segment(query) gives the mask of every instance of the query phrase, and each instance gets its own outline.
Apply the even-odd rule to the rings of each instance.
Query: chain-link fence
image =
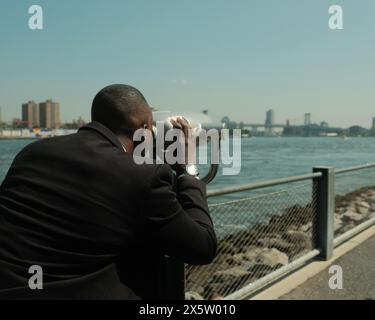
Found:
[[[290,263],[314,248],[315,233],[313,231],[313,225],[316,214],[316,198],[314,189],[311,182],[304,183],[283,185],[281,190],[247,198],[211,205],[210,210],[218,237],[218,255],[210,265],[204,266],[187,266],[185,276],[188,295],[196,298],[211,299],[222,298]]]
[[[311,175],[288,178],[237,187],[228,190],[213,192],[213,196],[224,196],[230,194],[232,199],[236,196],[241,198],[226,201],[210,204],[210,210],[218,237],[218,254],[209,266],[185,266],[185,291],[188,299],[198,299],[245,298],[258,287],[275,280],[281,275],[293,270],[317,255],[326,260],[332,258],[333,247],[375,224],[375,164],[356,167],[334,170],[330,168],[316,168],[317,172]],[[264,190],[268,187],[270,192],[259,194],[259,189]],[[243,195],[243,191],[252,192],[253,196]]]

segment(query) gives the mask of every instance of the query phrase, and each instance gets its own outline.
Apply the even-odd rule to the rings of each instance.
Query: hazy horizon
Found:
[[[331,126],[347,127],[358,124],[369,129],[375,116],[375,93],[373,88],[375,73],[375,45],[373,38],[375,31],[375,2],[371,0],[353,1],[297,0],[238,0],[231,2],[222,0],[192,1],[157,0],[152,2],[144,0],[135,2],[115,0],[105,2],[96,0],[75,2],[71,0],[61,2],[42,0],[36,2],[3,0],[0,16],[0,37],[2,45],[0,52],[0,104],[4,121],[21,115],[21,104],[31,100],[41,102],[51,98],[61,104],[61,117],[64,122],[80,116],[89,121],[91,101],[98,90],[111,83],[125,83],[133,85],[142,91],[151,105],[159,109],[182,111],[200,111],[207,108],[213,116],[227,116],[236,121],[263,123],[267,109],[275,109],[275,123],[302,124],[304,113],[311,113],[313,122],[327,121]],[[34,32],[28,28],[28,9],[33,4],[42,5],[44,12],[44,30]],[[342,5],[344,12],[344,30],[333,31],[328,28],[328,7],[333,4]]]

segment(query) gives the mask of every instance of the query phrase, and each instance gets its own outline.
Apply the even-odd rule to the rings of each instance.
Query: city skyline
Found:
[[[45,16],[44,31],[30,31],[27,26],[29,1],[3,0],[7,13],[0,21],[0,35],[4,45],[0,53],[0,104],[2,108],[2,118],[9,121],[28,97],[41,102],[45,96],[55,97],[64,107],[63,122],[81,116],[89,120],[92,99],[101,88],[112,83],[128,83],[140,89],[154,108],[179,111],[189,109],[196,112],[207,108],[212,115],[227,115],[232,119],[242,119],[249,122],[264,121],[264,113],[271,108],[277,110],[277,122],[296,121],[292,116],[313,113],[315,118],[340,127],[347,127],[355,124],[370,128],[375,100],[375,93],[372,88],[375,66],[373,59],[375,48],[373,37],[375,26],[371,12],[375,11],[375,2],[368,0],[359,2],[335,1],[344,8],[344,30],[333,31],[328,28],[328,3],[324,1],[247,1],[237,0],[234,4],[221,0],[191,3],[162,0],[152,3],[142,0],[138,2],[116,1],[109,3],[94,0],[89,3],[40,1]]]
[[[35,127],[48,128],[52,128],[57,129],[63,124],[73,123],[77,121],[86,123],[90,121],[82,118],[82,116],[66,121],[61,121],[60,112],[60,103],[55,102],[51,99],[48,99],[44,102],[36,103],[33,99],[21,105],[21,117],[12,117],[12,120],[4,121],[1,117],[1,105],[0,108],[0,122],[8,123],[8,124],[21,121],[23,126],[31,129]],[[222,121],[227,117],[227,121],[234,121],[237,125],[244,124],[248,127],[263,127],[268,133],[272,133],[274,127],[284,128],[291,126],[303,126],[318,125],[323,127],[340,128],[339,126],[332,125],[323,119],[324,120],[316,120],[311,112],[309,112],[299,116],[302,121],[292,121],[288,118],[283,124],[281,121],[277,121],[275,109],[270,109],[265,112],[264,121],[257,122],[247,121],[236,119],[232,119],[226,115],[221,115],[219,116]],[[369,120],[371,125],[367,126],[360,126],[364,128],[375,130],[375,116],[373,116]],[[352,124],[347,127],[342,127],[342,129],[346,129],[350,127],[359,126],[356,124]],[[209,116],[209,111],[208,109],[200,111]]]
[[[35,103],[35,101],[31,100],[26,103],[22,104],[22,117],[21,119],[22,125],[30,129],[37,127],[56,129],[60,127],[61,123],[60,116],[60,104],[57,102],[55,102],[51,99],[47,99],[45,102]]]

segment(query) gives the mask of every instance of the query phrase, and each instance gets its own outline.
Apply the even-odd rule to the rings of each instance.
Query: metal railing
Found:
[[[337,246],[371,226],[375,223],[375,164],[364,165],[335,170],[336,178],[336,190],[335,223],[335,233],[334,246]]]
[[[185,266],[185,291],[187,299],[246,299],[274,281],[309,262],[314,258],[327,260],[331,258],[335,247],[367,228],[375,224],[375,164],[336,170],[330,167],[318,167],[313,169],[313,173],[299,176],[279,179],[212,191],[208,193],[208,198],[237,194],[238,199],[210,205],[210,210],[218,237],[218,254],[211,264],[204,266]],[[368,170],[374,173],[374,180],[367,180],[361,188],[345,195],[336,195],[335,188],[337,179],[342,175],[361,171]],[[267,193],[253,196],[247,194],[252,191],[267,188],[271,190]],[[350,210],[343,210],[344,203]],[[342,230],[346,232],[335,232]]]

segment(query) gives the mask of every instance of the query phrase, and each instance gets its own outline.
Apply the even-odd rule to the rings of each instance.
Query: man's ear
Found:
[[[126,151],[128,153],[132,154],[134,147],[133,140],[131,139],[126,135],[121,135],[123,136],[119,136],[118,138],[121,144]]]

